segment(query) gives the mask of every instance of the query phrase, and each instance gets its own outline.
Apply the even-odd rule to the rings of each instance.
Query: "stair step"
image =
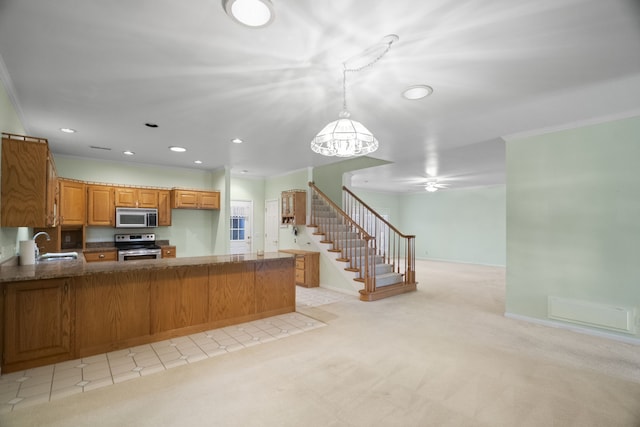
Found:
[[[376,287],[381,287],[395,284],[403,281],[402,275],[398,273],[388,273],[380,275],[376,275]]]

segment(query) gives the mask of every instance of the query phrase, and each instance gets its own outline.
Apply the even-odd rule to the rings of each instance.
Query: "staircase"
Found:
[[[309,227],[316,228],[314,235],[321,236],[320,243],[327,245],[327,251],[337,254],[336,261],[342,264],[342,268],[355,273],[355,280],[362,283],[364,288],[359,291],[361,301],[372,301],[416,290],[415,273],[415,237],[402,234],[345,187],[343,187],[344,211],[318,189],[313,183],[309,183],[311,198],[311,211]]]

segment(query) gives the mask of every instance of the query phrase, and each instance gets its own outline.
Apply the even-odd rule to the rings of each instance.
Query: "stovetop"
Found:
[[[155,233],[146,233],[142,234],[118,234],[114,235],[115,245],[117,249],[159,249],[160,247],[156,245],[155,237]]]

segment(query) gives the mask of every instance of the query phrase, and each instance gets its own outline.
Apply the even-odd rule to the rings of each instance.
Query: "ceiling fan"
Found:
[[[424,186],[426,191],[429,192],[434,192],[438,190],[439,189],[444,189],[448,187],[448,184],[439,183],[437,178],[429,178],[425,181],[426,182],[419,184]]]

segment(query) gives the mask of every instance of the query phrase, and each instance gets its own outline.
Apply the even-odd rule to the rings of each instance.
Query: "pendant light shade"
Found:
[[[364,155],[371,153],[377,150],[378,146],[378,141],[367,128],[359,122],[349,119],[350,114],[346,111],[340,112],[340,119],[327,124],[317,135],[311,142],[311,149],[315,152],[326,156],[349,157]]]
[[[352,157],[370,154],[378,149],[378,141],[368,129],[359,122],[350,119],[350,114],[347,109],[346,92],[346,72],[355,72],[371,66],[384,56],[390,48],[392,43],[398,40],[397,35],[389,35],[384,38],[382,42],[366,51],[350,63],[354,64],[359,61],[360,65],[354,68],[350,68],[347,63],[343,63],[343,110],[339,115],[339,119],[328,124],[314,137],[310,145],[313,152],[326,156]]]

